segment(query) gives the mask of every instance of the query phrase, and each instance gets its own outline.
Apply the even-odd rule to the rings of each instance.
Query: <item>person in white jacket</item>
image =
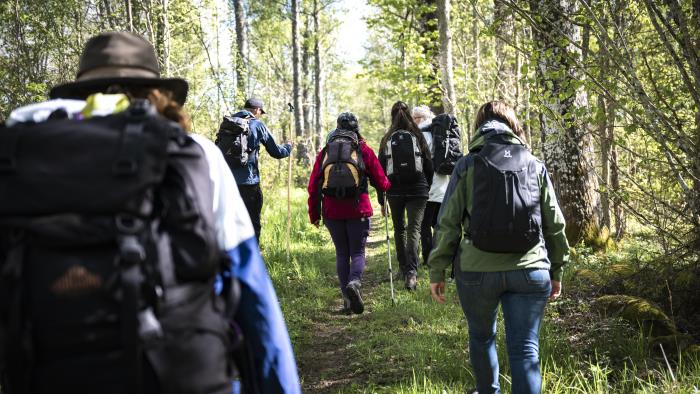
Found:
[[[430,189],[428,201],[425,209],[421,227],[421,247],[423,264],[427,267],[428,258],[433,246],[433,235],[437,220],[438,215],[449,181],[449,175],[445,175],[434,172],[433,181]],[[430,126],[435,115],[428,106],[423,105],[412,108],[412,118],[421,129],[431,151],[434,155],[433,138]]]

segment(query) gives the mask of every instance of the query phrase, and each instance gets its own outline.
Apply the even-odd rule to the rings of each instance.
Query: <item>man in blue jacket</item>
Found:
[[[255,98],[250,98],[245,102],[243,110],[233,115],[235,117],[251,119],[249,125],[248,145],[250,153],[246,166],[231,167],[242,198],[252,221],[256,237],[259,242],[261,229],[260,218],[263,202],[263,195],[260,186],[260,177],[258,165],[258,154],[260,150],[260,145],[264,146],[267,152],[275,159],[281,159],[289,156],[293,146],[292,141],[278,146],[267,127],[260,119],[265,112],[262,100]]]

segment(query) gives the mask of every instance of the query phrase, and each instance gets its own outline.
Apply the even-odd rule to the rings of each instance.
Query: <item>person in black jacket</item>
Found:
[[[422,133],[412,118],[408,105],[401,101],[397,101],[391,109],[392,125],[382,138],[379,151],[379,161],[392,184],[391,188],[387,192],[387,199],[391,209],[391,215],[394,226],[395,245],[400,268],[405,282],[405,288],[409,290],[415,290],[417,279],[418,255],[418,247],[421,225],[433,175],[433,169],[430,151],[427,143]],[[403,146],[407,146],[410,156],[407,162],[402,156]],[[411,174],[402,173],[402,168],[412,168]],[[384,193],[379,193],[380,205],[384,203]],[[413,148],[403,143],[413,144]],[[403,222],[406,216],[407,223]],[[382,210],[387,210],[383,205]]]

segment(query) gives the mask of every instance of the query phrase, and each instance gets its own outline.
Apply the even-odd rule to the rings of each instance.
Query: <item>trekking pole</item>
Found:
[[[388,227],[389,213],[387,202],[387,196],[388,195],[384,194],[384,203],[383,207],[386,215],[384,218],[385,222],[386,238],[387,252],[389,268],[389,275],[391,292],[392,306],[395,306],[396,302],[395,301],[393,279],[393,274],[391,258],[390,242],[389,229]]]
[[[290,154],[288,158],[288,173],[287,196],[287,234],[286,251],[287,263],[289,264],[291,261],[290,247],[291,243],[291,227],[292,223],[291,210],[291,194],[292,172],[292,155],[290,150]],[[294,120],[293,115],[294,107],[291,103],[287,103],[288,107],[288,112],[290,112],[290,121],[288,127],[288,135],[291,141],[294,140],[292,132],[292,121]]]

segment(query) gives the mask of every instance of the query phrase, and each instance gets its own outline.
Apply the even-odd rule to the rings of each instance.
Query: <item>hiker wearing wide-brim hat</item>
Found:
[[[78,71],[75,81],[56,86],[49,92],[50,98],[61,98],[84,99],[90,95],[99,92],[107,92],[113,86],[138,86],[146,88],[162,88],[171,92],[174,100],[181,105],[185,103],[188,91],[188,84],[185,80],[178,78],[161,78],[159,63],[152,45],[142,37],[128,32],[105,32],[91,38],[86,44],[80,59]]]
[[[165,228],[175,228],[174,233],[181,234],[175,226],[184,225],[179,229],[186,233],[202,230],[207,227],[214,232],[207,241],[217,242],[217,247],[231,259],[230,273],[240,282],[240,297],[247,302],[239,304],[234,320],[246,343],[238,349],[250,350],[251,354],[240,355],[245,361],[238,365],[244,392],[285,393],[297,394],[301,392],[297,369],[289,336],[274,288],[256,241],[253,227],[233,178],[221,153],[214,143],[203,136],[194,134],[186,136],[174,127],[173,122],[179,123],[184,130],[188,130],[189,118],[182,107],[187,95],[188,85],[184,80],[175,78],[161,79],[156,55],[152,45],[142,38],[131,33],[109,32],[100,34],[88,40],[82,55],[76,81],[57,86],[49,92],[52,100],[23,107],[12,112],[9,119],[20,124],[22,133],[33,133],[32,127],[43,127],[58,139],[81,141],[81,132],[90,131],[92,135],[102,136],[106,134],[120,135],[119,143],[121,147],[113,146],[115,154],[125,154],[127,164],[160,163],[149,157],[164,152],[141,144],[141,136],[148,136],[148,142],[160,137],[177,137],[177,143],[168,144],[166,176],[161,178],[165,184],[153,185],[149,184],[149,188],[161,187],[158,192],[158,202],[165,202],[167,214],[157,211],[164,217],[157,233],[165,232]],[[203,321],[214,313],[210,308],[218,309],[220,302],[210,302],[200,303],[204,311],[196,318],[197,331],[214,338],[212,347],[204,347],[208,343],[198,339],[189,341],[172,340],[167,330],[164,335],[158,335],[153,323],[158,316],[142,319],[143,313],[138,313],[138,319],[118,319],[133,324],[141,331],[141,325],[149,329],[147,336],[164,338],[168,343],[163,346],[152,346],[149,350],[163,350],[169,354],[157,360],[147,357],[141,357],[145,367],[139,369],[139,363],[130,363],[132,359],[117,357],[103,345],[112,339],[111,331],[100,324],[99,341],[94,342],[94,335],[80,336],[91,343],[99,345],[99,355],[94,356],[79,345],[66,347],[71,349],[70,355],[87,364],[89,368],[73,368],[78,362],[48,355],[54,348],[64,352],[64,347],[49,346],[50,350],[41,348],[42,360],[32,357],[32,362],[46,362],[51,368],[32,363],[30,369],[42,372],[56,381],[63,380],[67,386],[52,385],[49,379],[26,379],[26,374],[17,374],[20,379],[25,380],[40,391],[74,392],[77,387],[84,392],[93,391],[88,384],[94,381],[105,392],[124,392],[119,385],[124,381],[136,379],[123,379],[118,370],[106,367],[113,361],[120,366],[126,362],[146,381],[140,391],[148,392],[173,391],[183,392],[232,393],[230,374],[232,370],[231,349],[227,348],[230,341],[236,334],[220,331],[227,327],[233,329],[235,325],[223,321],[224,315],[214,319],[216,327],[204,327]],[[87,260],[91,267],[95,267],[94,255],[105,256],[104,251],[95,252],[94,240],[110,239],[119,232],[111,227],[124,227],[131,232],[131,226],[107,226],[107,237],[97,234],[103,227],[91,224],[103,222],[91,220],[95,212],[90,211],[90,220],[83,220],[90,229],[78,231],[74,234],[91,234],[89,242],[80,239],[78,245],[61,254],[77,261]],[[170,168],[185,169],[195,163],[202,164],[202,157],[207,163],[198,167],[206,172],[183,177],[175,174],[177,187],[171,186],[176,182],[169,182]],[[167,253],[159,254],[162,250],[158,248],[157,259],[167,256],[185,256],[190,252],[179,249],[187,244],[202,244],[202,242],[165,242]],[[186,271],[198,276],[197,283],[204,283],[203,290],[206,297],[213,297],[214,293],[209,289],[203,276],[213,274],[209,268],[190,265]],[[152,366],[158,361],[172,363],[176,367],[167,369],[163,379],[159,375],[158,390],[149,390],[154,374],[162,373]],[[112,155],[98,155],[88,147],[97,145],[81,144],[75,150],[84,149],[81,164],[99,162],[96,156],[105,157]],[[123,114],[132,105],[138,110],[148,107],[148,103],[141,99],[146,99],[160,116],[141,117],[139,112]],[[15,366],[20,363],[9,362],[3,357],[0,361],[0,374],[2,378],[3,392],[13,393],[12,388],[6,385],[5,366]],[[124,119],[125,115],[136,122],[126,122],[127,127],[105,129],[113,119]],[[172,325],[174,331],[180,331],[180,324],[189,324],[188,318],[169,319],[166,329]],[[70,229],[78,228],[83,222],[82,217],[70,212]],[[154,259],[147,262],[137,262],[142,266],[154,266],[165,271],[168,265]],[[194,216],[209,217],[208,225],[196,226],[192,225]],[[171,310],[201,312],[196,308],[184,307],[177,300],[178,307]],[[179,206],[181,201],[189,211],[186,215],[180,215],[174,207]],[[111,171],[124,170],[127,174],[124,179],[132,179],[129,166],[117,167]],[[63,193],[65,199],[85,199],[81,194]],[[82,253],[80,246],[87,246],[90,258],[70,253]],[[185,274],[176,276],[170,272],[171,281],[184,282]],[[58,307],[80,305],[84,303],[71,301],[70,303],[60,302]],[[90,183],[80,181],[67,183],[67,188]],[[50,119],[63,119],[63,121],[50,124],[42,123]],[[114,322],[109,311],[99,315]],[[201,253],[197,257],[193,263],[202,263],[204,258]],[[96,317],[88,319],[90,324],[103,321]],[[16,351],[24,364],[27,355]],[[222,290],[224,281],[219,281],[215,288]],[[89,130],[90,125],[99,125],[99,130]],[[102,145],[102,152],[110,150],[110,146]],[[129,256],[134,255],[134,247],[129,247]],[[66,245],[62,237],[56,245]],[[110,297],[103,297],[111,304],[115,301]],[[79,223],[73,224],[74,217],[80,217]],[[61,156],[63,151],[59,149],[54,157]],[[187,199],[180,198],[179,194],[188,194]],[[52,330],[46,330],[48,335],[55,335]],[[39,312],[33,308],[34,316],[39,316]],[[111,168],[108,164],[96,168]],[[92,295],[80,289],[80,294]],[[154,129],[149,128],[155,124],[160,132]],[[174,195],[165,199],[166,192]],[[12,136],[19,133],[10,132],[5,134]],[[196,194],[190,194],[190,190],[198,190]],[[134,266],[130,259],[126,266]],[[83,374],[79,379],[72,374]],[[89,175],[95,173],[88,170],[84,172]],[[128,338],[131,343],[141,342]],[[148,155],[150,160],[140,160]],[[113,137],[111,145],[117,145]],[[33,252],[26,255],[42,255]],[[51,361],[57,359],[63,361],[59,363]],[[197,390],[188,388],[197,385]],[[111,103],[111,107],[100,104]],[[78,200],[76,207],[84,201]],[[121,239],[127,235],[119,233]],[[188,299],[199,300],[199,296]],[[121,340],[116,334],[113,339]],[[130,158],[135,155],[139,161]],[[3,342],[10,342],[7,336]],[[92,298],[89,303],[92,311]],[[35,154],[32,158],[43,156]],[[3,237],[0,244],[5,245]],[[162,169],[166,166],[154,166]],[[170,294],[166,288],[164,294]],[[209,373],[216,375],[210,378]],[[162,153],[160,159],[165,160]],[[93,111],[96,106],[99,110]]]

